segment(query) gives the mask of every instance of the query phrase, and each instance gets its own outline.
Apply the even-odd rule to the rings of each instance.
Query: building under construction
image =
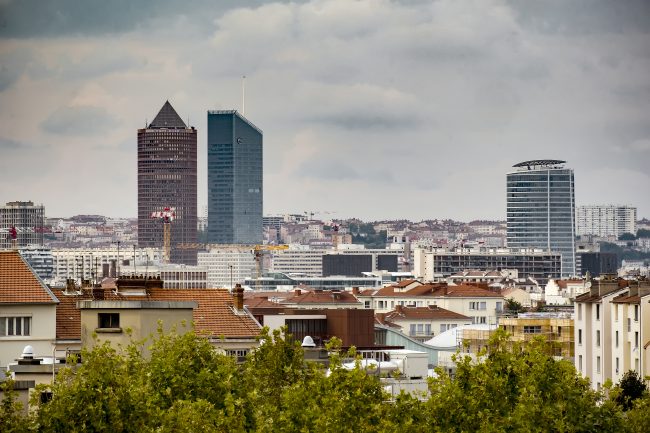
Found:
[[[30,201],[16,201],[9,202],[4,206],[0,206],[0,249],[16,247],[25,247],[29,245],[43,246],[44,238],[44,205],[35,205]]]
[[[571,360],[574,356],[574,322],[571,313],[552,313],[523,313],[516,317],[503,317],[499,319],[499,327],[509,333],[509,341],[514,344],[531,341],[537,337],[543,337],[548,344],[549,355]],[[480,350],[488,347],[488,341],[495,330],[471,329],[463,329],[460,337],[465,351],[476,353]]]
[[[151,215],[173,207],[175,215],[170,228],[170,262],[195,265],[197,260],[196,250],[188,248],[177,248],[177,244],[189,244],[197,242],[197,130],[193,127],[186,125],[167,100],[153,121],[146,128],[138,130],[138,245],[142,248],[153,247],[162,248],[164,243],[164,221]]]

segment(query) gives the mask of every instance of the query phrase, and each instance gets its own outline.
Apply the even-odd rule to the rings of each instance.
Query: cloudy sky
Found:
[[[207,204],[206,153],[206,109],[241,109],[241,76],[246,74],[246,117],[264,130],[264,213],[328,211],[335,217],[445,219],[505,219],[505,174],[515,162],[540,158],[563,159],[575,170],[577,204],[619,203],[637,205],[640,216],[650,217],[650,2],[643,0],[574,0],[522,1],[488,0],[387,1],[318,0],[301,2],[177,1],[0,0],[0,201],[31,200],[45,204],[48,217],[87,213],[121,216],[137,216],[136,133],[169,100],[183,118],[199,129],[199,208]]]

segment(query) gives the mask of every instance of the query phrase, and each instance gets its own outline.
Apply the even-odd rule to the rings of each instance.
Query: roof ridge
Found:
[[[148,126],[149,129],[162,128],[172,128],[184,129],[188,127],[183,121],[176,111],[169,102],[168,99],[159,111],[155,118]]]

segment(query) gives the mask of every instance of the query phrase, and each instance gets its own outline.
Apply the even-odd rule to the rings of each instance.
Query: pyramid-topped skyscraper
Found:
[[[171,263],[196,264],[196,250],[186,246],[197,242],[197,130],[193,127],[186,125],[167,100],[154,119],[145,129],[138,129],[138,247],[163,247],[163,229],[161,220],[150,217],[153,212],[159,212],[166,208],[175,208],[175,217],[171,225]]]

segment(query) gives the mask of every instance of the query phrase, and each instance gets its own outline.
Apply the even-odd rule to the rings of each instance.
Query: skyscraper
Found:
[[[509,248],[538,248],[561,253],[562,258],[561,276],[573,276],[575,272],[575,219],[574,174],[572,169],[564,168],[565,161],[551,160],[534,160],[520,163],[513,166],[516,170],[507,174],[507,243]]]
[[[226,111],[208,111],[208,238],[209,243],[232,244],[261,244],[263,239],[262,218],[263,192],[263,138],[262,131],[235,110]]]
[[[25,247],[29,245],[38,245],[42,246],[44,241],[44,205],[34,205],[32,201],[23,202],[18,200],[13,202],[9,202],[4,206],[0,206],[0,248],[12,248],[12,236],[10,232],[15,228],[16,234],[16,247]]]
[[[577,235],[594,235],[604,237],[609,236],[613,236],[617,238],[624,233],[636,234],[636,223],[637,211],[636,207],[628,206],[602,205],[589,205],[587,206],[579,206],[576,211],[576,215]]]
[[[163,247],[163,228],[161,220],[150,217],[153,212],[158,212],[168,207],[175,208],[175,218],[171,224],[171,262],[196,265],[197,257],[195,249],[179,248],[179,244],[197,243],[197,132],[195,128],[186,125],[167,100],[152,122],[144,129],[138,129],[138,244],[140,248],[153,247]]]

